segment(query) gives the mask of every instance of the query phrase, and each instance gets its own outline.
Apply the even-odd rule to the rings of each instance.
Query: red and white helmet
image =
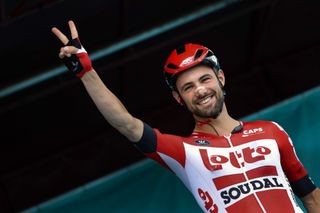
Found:
[[[164,73],[166,82],[171,89],[175,91],[175,85],[177,76],[186,70],[195,66],[199,64],[203,64],[211,66],[215,71],[221,70],[217,58],[211,50],[201,45],[191,43],[187,43],[181,47],[174,49],[169,56],[164,66]]]

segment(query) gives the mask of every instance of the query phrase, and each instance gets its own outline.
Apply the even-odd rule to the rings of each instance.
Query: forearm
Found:
[[[318,188],[317,188],[309,194],[302,198],[303,203],[305,207],[309,213],[319,213],[320,211],[320,189]]]
[[[138,119],[132,116],[126,109],[117,97],[107,88],[98,75],[95,71],[90,71],[84,75],[81,79],[87,91],[97,107],[102,114],[109,123],[121,133],[126,136],[129,140],[134,141],[138,141],[142,135],[143,127],[143,123]]]
[[[54,26],[51,31],[57,36],[64,46],[60,48],[59,57],[64,63],[69,70],[81,79],[87,91],[99,110],[108,122],[130,140],[133,141],[137,141],[141,138],[143,131],[143,123],[129,114],[118,98],[106,87],[92,67],[91,61],[86,51],[83,47],[79,39],[78,33],[74,22],[70,20],[68,23],[72,39],[70,39]]]

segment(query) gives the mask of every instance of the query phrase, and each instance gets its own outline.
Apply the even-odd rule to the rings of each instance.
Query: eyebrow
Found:
[[[207,77],[211,77],[213,76],[209,74],[206,74],[202,75],[199,79],[200,81]]]

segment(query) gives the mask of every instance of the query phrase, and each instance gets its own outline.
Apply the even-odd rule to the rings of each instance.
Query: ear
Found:
[[[183,99],[182,101],[181,97],[177,91],[172,91],[172,94],[173,96],[180,105],[183,105]]]
[[[222,86],[225,86],[225,77],[224,73],[222,69],[220,69],[217,73],[217,77],[220,82],[221,82]]]

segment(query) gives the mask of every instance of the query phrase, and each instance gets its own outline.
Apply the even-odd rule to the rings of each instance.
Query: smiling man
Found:
[[[248,213],[267,212],[302,212],[295,200],[294,193],[301,198],[308,211],[313,213],[320,212],[320,195],[319,190],[310,179],[305,169],[296,155],[290,138],[287,134],[277,123],[266,121],[244,122],[232,118],[228,113],[224,100],[226,94],[224,90],[225,77],[213,52],[204,46],[189,43],[172,51],[164,66],[165,79],[172,92],[174,98],[191,112],[195,120],[194,132],[188,138],[170,134],[163,134],[129,113],[115,95],[106,87],[92,67],[90,59],[78,38],[78,33],[73,22],[69,21],[71,36],[71,41],[55,27],[51,31],[59,38],[64,45],[60,50],[59,56],[73,73],[80,78],[93,101],[102,114],[110,124],[129,139],[140,150],[148,157],[153,159],[178,176],[192,194],[204,212],[244,212]]]
[[[191,71],[182,73],[179,77],[176,84],[178,89],[175,91],[173,91],[173,95],[179,103],[183,103],[182,100],[186,100],[190,99],[190,104],[185,101],[190,112],[199,117],[206,118],[210,117],[216,119],[221,112],[223,107],[224,102],[224,98],[222,84],[220,81],[224,81],[224,79],[222,71],[220,72],[219,81],[216,81],[216,76],[212,73],[212,68],[202,65],[201,67],[199,64],[199,67],[195,67],[193,72]],[[198,77],[197,81],[193,80]],[[182,94],[183,98],[179,96]]]

